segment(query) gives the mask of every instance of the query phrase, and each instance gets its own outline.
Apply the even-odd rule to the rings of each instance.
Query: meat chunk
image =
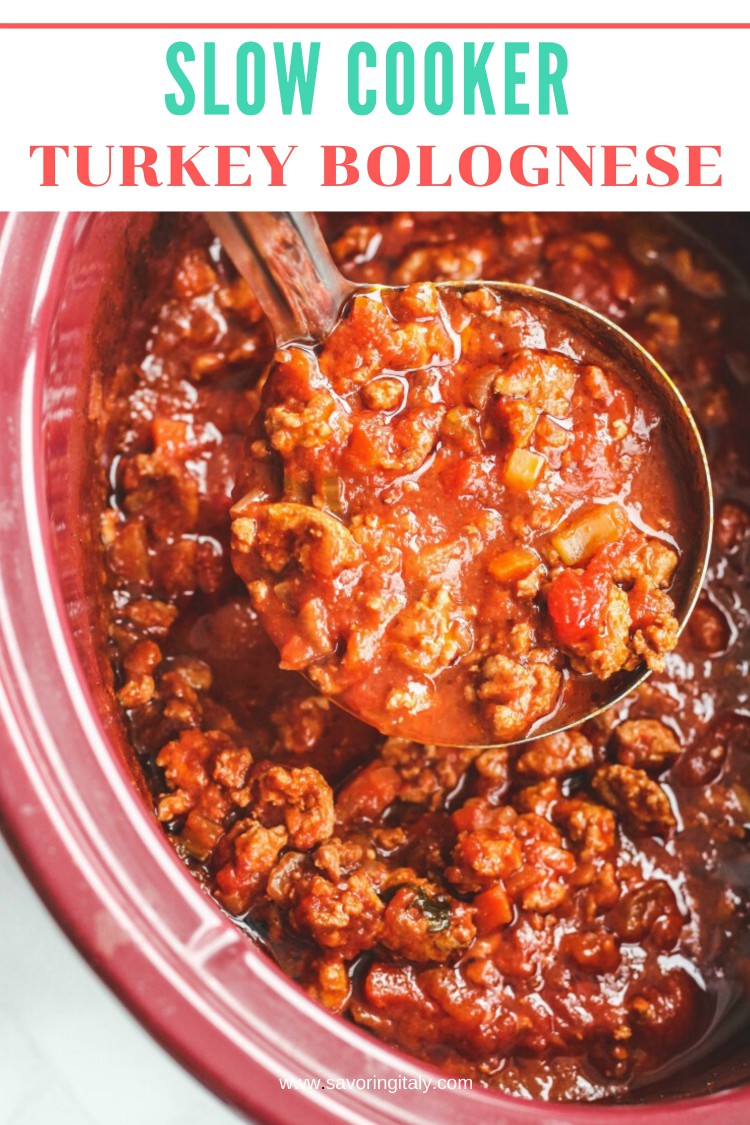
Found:
[[[346,466],[364,472],[413,473],[423,466],[437,443],[439,430],[445,411],[444,405],[421,402],[413,394],[406,408],[392,420],[380,412],[362,414],[354,421],[345,456]]]
[[[454,791],[464,776],[470,764],[477,756],[479,750],[468,747],[451,747],[419,744],[405,739],[391,738],[384,743],[381,753],[381,762],[393,770],[399,780],[398,799],[403,802],[435,808],[440,806],[448,794]]]
[[[559,906],[568,893],[567,878],[575,867],[575,857],[564,846],[560,834],[550,822],[532,813],[519,814],[510,806],[493,808],[476,799],[466,803],[452,818],[460,833],[453,852],[454,864],[446,870],[446,877],[462,891],[480,891],[499,883],[510,900],[526,910],[545,914]]]
[[[405,386],[399,378],[385,376],[373,380],[365,385],[360,392],[364,403],[370,410],[381,410],[389,412],[394,411],[404,404]]]
[[[561,825],[569,838],[581,860],[589,862],[612,856],[616,852],[617,840],[617,829],[615,817],[610,809],[582,798],[575,797],[558,800],[551,811],[555,823]]]
[[[495,406],[494,415],[499,422],[503,432],[509,439],[511,446],[519,448],[527,445],[536,428],[539,417],[539,409],[528,400],[509,397],[500,397]]]
[[[625,765],[609,765],[598,770],[593,779],[594,788],[604,802],[616,811],[630,831],[637,835],[653,835],[666,836],[676,827],[676,820],[668,797],[664,789],[641,769],[634,769]]]
[[[480,794],[488,797],[491,792],[500,797],[505,793],[511,783],[511,750],[507,747],[492,747],[482,752],[475,760],[475,768],[478,775],[478,790]]]
[[[124,611],[127,618],[139,627],[147,635],[161,638],[166,637],[179,612],[176,606],[156,599],[144,598],[129,602]]]
[[[650,585],[646,579],[638,579],[629,597],[629,602],[633,628],[632,641],[633,651],[643,657],[651,671],[663,671],[665,667],[665,654],[673,650],[677,642],[679,624],[674,614],[675,608],[671,598],[663,591]]]
[[[577,378],[577,366],[572,360],[558,352],[546,352],[523,347],[510,354],[504,362],[493,384],[493,391],[498,395],[523,398],[539,411],[558,416],[567,415]]]
[[[216,897],[226,910],[235,915],[240,915],[246,912],[254,899],[265,890],[268,878],[280,852],[287,844],[287,832],[280,826],[268,828],[251,818],[239,821],[225,839],[224,852],[215,875]]]
[[[311,767],[289,769],[265,762],[255,771],[250,782],[251,808],[256,818],[267,826],[283,824],[286,828],[291,844],[297,849],[308,850],[330,837],[334,827],[334,804],[332,790],[322,775]]]
[[[623,941],[643,943],[648,938],[661,950],[671,950],[678,939],[686,920],[677,902],[674,892],[665,880],[653,879],[631,889],[620,899],[612,913],[611,924]]]
[[[280,743],[284,750],[300,755],[310,752],[319,744],[327,728],[330,716],[330,702],[322,696],[311,695],[304,697],[291,699],[275,710],[272,715]]]
[[[117,694],[118,700],[122,707],[129,710],[144,706],[152,700],[155,692],[155,683],[153,677],[147,674],[139,674],[130,678],[119,690]]]
[[[340,883],[335,884],[319,875],[314,875],[299,897],[290,913],[290,919],[298,929],[308,932],[313,941],[325,948],[335,950],[347,959],[372,946],[379,937],[382,929],[383,904],[367,874],[362,870],[354,872]]]
[[[394,652],[401,662],[418,671],[433,674],[446,667],[470,647],[472,635],[469,624],[456,610],[448,591],[444,588],[424,595],[415,603],[401,611],[390,627],[389,634]]]
[[[608,591],[602,624],[598,630],[592,644],[579,646],[575,654],[581,665],[591,671],[600,679],[606,679],[622,669],[627,668],[633,663],[629,644],[631,620],[628,596],[616,586],[612,585]]]
[[[702,593],[689,619],[687,628],[688,636],[698,650],[712,656],[717,655],[725,651],[729,643],[731,632],[729,622],[721,609]]]
[[[351,424],[346,416],[337,407],[334,397],[326,390],[317,390],[306,403],[289,402],[268,407],[265,418],[265,428],[272,448],[285,455],[289,455],[298,447],[315,448],[333,440],[342,445],[351,431]]]
[[[485,704],[492,723],[494,734],[498,741],[509,741],[524,734],[535,720],[550,712],[557,697],[562,682],[560,672],[550,665],[541,662],[525,665],[504,655],[498,654],[486,658],[481,670],[482,680],[477,691],[478,698]]]
[[[233,548],[240,556],[256,552],[263,566],[275,574],[280,574],[293,560],[304,570],[312,570],[327,576],[333,575],[348,567],[356,566],[361,560],[361,551],[348,529],[336,519],[326,513],[304,505],[286,502],[271,504],[241,501],[233,508]]]
[[[513,802],[515,808],[520,812],[530,812],[540,816],[550,818],[553,809],[561,798],[562,792],[558,781],[554,779],[548,779],[535,784],[526,786],[514,795]]]
[[[750,534],[750,510],[744,505],[738,502],[726,501],[720,505],[717,512],[714,533],[715,540],[721,549],[729,553],[735,553]]]
[[[462,280],[482,278],[486,275],[485,265],[486,255],[481,248],[464,241],[453,241],[433,246],[426,246],[413,249],[406,253],[396,267],[393,276],[395,284],[404,284],[418,280]]]
[[[312,965],[313,979],[305,983],[306,992],[329,1011],[338,1013],[344,1010],[350,1000],[352,989],[346,963],[340,954],[332,953],[316,959]]]
[[[437,887],[408,870],[404,872],[397,871],[390,877],[383,894],[388,902],[384,917],[384,926],[380,941],[393,952],[412,961],[444,961],[458,951],[466,948],[475,935],[475,927],[472,919],[473,911],[468,905],[439,891]]]
[[[294,929],[310,937],[320,947],[337,952],[343,959],[350,959],[363,950],[371,948],[381,935],[385,905],[378,894],[377,869],[368,869],[369,861],[365,850],[334,838],[309,857],[293,852],[287,853],[271,873],[268,882],[268,896],[285,909]]]
[[[558,734],[536,740],[529,749],[523,752],[516,763],[516,771],[522,776],[545,778],[561,777],[591,766],[594,760],[593,747],[587,738],[578,731],[565,731]]]
[[[455,865],[445,873],[462,891],[477,890],[509,876],[521,868],[523,861],[523,854],[520,843],[511,831],[502,831],[502,825],[497,828],[478,828],[468,833],[461,834],[453,854]]]
[[[666,544],[656,539],[649,539],[627,554],[616,565],[613,575],[615,581],[619,583],[634,583],[639,579],[647,579],[649,585],[661,588],[668,588],[679,560],[676,552]]]
[[[645,770],[663,770],[669,767],[681,753],[681,747],[674,733],[661,721],[650,719],[637,719],[623,722],[616,727],[613,736],[618,759],[622,765]]]
[[[481,417],[478,411],[469,407],[452,407],[446,414],[441,422],[440,433],[442,439],[452,442],[467,454],[475,454],[481,451],[482,446],[481,433]]]
[[[206,253],[202,248],[197,248],[187,252],[181,259],[174,275],[174,291],[180,297],[188,299],[206,293],[217,283],[217,274],[210,262]]]
[[[448,357],[453,354],[454,344],[446,327],[438,316],[425,317],[424,306],[419,320],[402,324],[376,294],[354,298],[346,317],[329,337],[320,358],[320,368],[338,394],[344,394],[388,370],[402,371],[422,367],[440,357]]]
[[[158,803],[158,818],[166,823],[195,809],[216,823],[222,823],[232,806],[243,807],[247,804],[247,795],[244,789],[246,778],[252,763],[252,756],[248,748],[240,747],[226,731],[189,729],[181,732],[178,737],[165,744],[156,757],[156,763],[164,772],[169,792],[161,796]]]
[[[584,972],[597,976],[613,972],[619,967],[621,959],[616,937],[605,929],[581,934],[570,933],[563,936],[560,947],[561,951],[571,957]]]

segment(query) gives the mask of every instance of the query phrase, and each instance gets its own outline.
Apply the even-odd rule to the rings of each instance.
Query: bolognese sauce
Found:
[[[305,670],[316,686],[386,733],[442,743],[499,743],[523,738],[550,717],[578,719],[596,708],[600,684],[643,663],[660,670],[679,630],[669,594],[688,513],[676,452],[653,395],[630,375],[622,359],[607,354],[566,315],[520,293],[499,293],[484,285],[453,289],[420,282],[358,295],[319,349],[290,345],[276,354],[251,435],[233,510],[233,562],[286,669]]]
[[[297,672],[281,670],[245,585],[231,567],[230,513],[245,470],[247,433],[258,413],[262,380],[274,353],[270,331],[251,292],[232,270],[199,218],[166,216],[157,223],[140,278],[146,298],[117,368],[106,371],[92,407],[109,488],[99,513],[107,644],[124,721],[164,830],[207,892],[316,1001],[379,1038],[447,1071],[522,1096],[566,1100],[631,1099],[706,1088],[742,1025],[750,976],[747,846],[750,818],[749,622],[750,480],[743,415],[748,374],[747,305],[732,274],[678,226],[656,216],[502,214],[498,215],[345,215],[323,217],[332,251],[344,272],[359,281],[404,286],[419,301],[436,280],[511,279],[570,295],[620,322],[662,362],[687,396],[706,439],[719,508],[706,589],[673,653],[653,650],[662,667],[635,694],[582,727],[517,746],[481,750],[382,736],[337,707]],[[497,464],[501,475],[516,448],[545,458],[551,474],[571,447],[548,441],[566,410],[538,411],[533,438],[516,442],[529,395],[508,413],[508,383],[518,372],[493,355],[486,399],[433,402],[422,374],[413,381],[445,446],[474,440],[489,417],[505,444]],[[650,494],[639,525],[627,500],[601,492],[591,507],[608,524],[640,537],[618,560],[606,555],[602,571],[632,606],[643,570],[662,609],[676,551],[659,519],[675,512]],[[595,584],[597,551],[579,556],[585,504],[562,523],[573,556],[549,557],[522,536],[489,544],[482,559],[488,590],[501,599],[525,581],[552,583]],[[412,381],[398,370],[354,391],[365,456],[382,456],[381,417],[412,392]],[[616,442],[637,442],[638,404],[605,366],[571,357],[571,405],[612,393],[628,432]],[[566,610],[558,611],[558,643],[576,660],[592,660]],[[334,505],[349,500],[321,477],[321,496]],[[470,495],[455,459],[451,495]],[[391,447],[400,458],[420,448],[417,436]],[[396,643],[419,652],[406,625]],[[305,358],[301,384],[307,388],[316,366]],[[274,502],[310,506],[308,494]]]

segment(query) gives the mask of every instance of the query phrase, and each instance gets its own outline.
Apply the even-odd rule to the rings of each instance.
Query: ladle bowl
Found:
[[[310,213],[250,212],[242,213],[208,213],[206,217],[239,272],[248,281],[271,324],[278,347],[296,342],[308,346],[321,342],[335,326],[345,305],[357,294],[399,288],[392,286],[358,285],[344,278],[334,263],[314,216]],[[691,500],[692,534],[680,561],[676,580],[671,591],[680,631],[684,628],[702,588],[708,566],[713,527],[713,497],[708,461],[698,428],[684,398],[670,377],[642,345],[603,315],[565,296],[511,281],[439,282],[439,288],[463,291],[482,286],[502,298],[515,298],[527,304],[538,304],[583,337],[606,359],[618,361],[628,373],[631,385],[656,401],[675,452],[674,472]],[[585,713],[573,713],[565,706],[534,724],[524,738],[513,738],[513,745],[555,734],[587,721],[622,700],[651,674],[644,662],[630,672],[620,672],[596,684]],[[357,715],[378,727],[372,715]],[[437,728],[431,742],[443,743]],[[349,710],[334,694],[332,701]],[[469,738],[465,745],[478,745]]]

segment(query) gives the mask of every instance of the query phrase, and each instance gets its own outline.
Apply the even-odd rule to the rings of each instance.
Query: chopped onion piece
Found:
[[[587,561],[602,548],[621,539],[629,527],[629,519],[623,508],[619,504],[613,503],[594,507],[583,514],[578,514],[561,529],[552,539],[552,545],[566,566],[574,566]]]
[[[336,474],[325,474],[322,480],[320,490],[325,509],[330,513],[339,519],[343,513],[341,499],[341,478]]]
[[[541,455],[528,449],[518,448],[511,453],[506,466],[505,475],[506,484],[515,491],[527,492],[534,486],[541,475],[546,465],[546,459]]]

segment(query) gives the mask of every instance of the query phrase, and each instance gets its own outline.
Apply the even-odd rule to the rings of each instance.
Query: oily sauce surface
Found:
[[[685,538],[696,534],[677,442],[651,388],[570,311],[518,291],[502,293],[487,286],[452,288],[419,281],[403,288],[369,291],[355,297],[325,341],[315,349],[293,344],[276,353],[251,430],[233,509],[233,564],[279,653],[282,669],[305,670],[316,687],[383,732],[420,741],[487,745],[513,741],[580,719],[617,695],[625,673],[648,666],[663,671],[665,654],[676,644],[678,625],[670,593]]]
[[[324,216],[326,232],[343,271],[362,281],[408,284],[432,280],[508,279],[539,285],[588,303],[624,325],[661,361],[687,396],[707,440],[719,509],[709,582],[677,649],[635,697],[582,730],[513,749],[480,752],[381,737],[334,706],[294,672],[284,671],[230,562],[229,514],[273,341],[258,307],[198,219],[165,217],[156,229],[145,268],[144,317],[153,325],[145,345],[136,326],[123,364],[103,377],[97,420],[102,461],[112,485],[99,518],[110,659],[127,727],[165,829],[206,889],[315,999],[386,1041],[446,1069],[508,1091],[548,1099],[637,1098],[711,1085],[716,1055],[729,1056],[747,1011],[750,760],[748,545],[750,541],[747,417],[747,305],[736,280],[676,226],[651,215],[408,215]]]

